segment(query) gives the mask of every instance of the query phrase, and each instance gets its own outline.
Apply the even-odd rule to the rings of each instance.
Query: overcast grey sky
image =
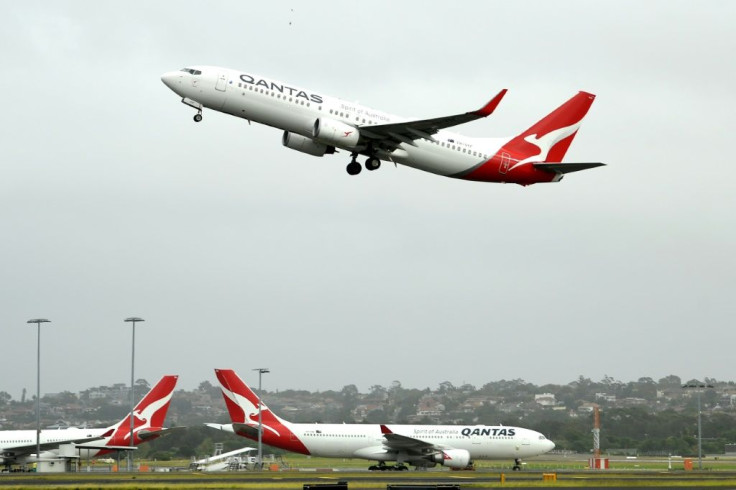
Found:
[[[566,383],[582,375],[598,380],[607,375],[624,381],[675,374],[687,378],[736,379],[733,363],[736,278],[736,163],[733,157],[736,104],[736,3],[730,2],[189,2],[2,2],[0,40],[3,103],[0,196],[0,300],[2,389],[18,399],[23,386],[35,393],[35,326],[25,325],[28,318],[48,317],[42,333],[42,393],[129,381],[131,337],[125,316],[144,317],[136,332],[136,375],[152,382],[164,374],[180,374],[180,388],[214,380],[213,367],[237,369],[252,384],[258,381],[251,368],[270,367],[264,388],[337,389],[354,382],[361,390],[398,380],[406,387],[435,387],[443,381],[481,385],[492,380],[518,378],[537,383]],[[609,166],[567,176],[561,183],[523,187],[460,181],[392,165],[351,178],[345,171],[347,154],[317,158],[282,148],[279,131],[209,111],[201,124],[160,81],[160,74],[192,64],[220,65],[270,77],[401,115],[425,118],[475,110],[503,87],[510,91],[493,116],[456,129],[471,136],[507,136],[522,131],[581,89],[598,96],[567,156],[567,161],[604,161]]]

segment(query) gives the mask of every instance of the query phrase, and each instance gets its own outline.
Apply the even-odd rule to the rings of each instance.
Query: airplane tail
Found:
[[[178,377],[174,375],[165,375],[158,382],[143,398],[135,407],[133,413],[134,443],[151,438],[153,434],[158,434],[162,431],[164,422]],[[128,445],[130,438],[130,413],[125,418],[113,426],[114,434],[106,445]]]
[[[232,423],[232,431],[239,435],[254,440],[258,440],[259,415],[259,403],[261,408],[262,440],[265,444],[303,454],[309,454],[308,450],[290,428],[291,424],[275,415],[232,369],[215,369],[216,376],[221,385],[223,395]]]
[[[276,424],[282,424],[284,421],[274,414],[268,408],[260,399],[243,381],[233,370],[225,369],[215,369],[216,376],[221,385],[221,388],[231,420],[235,424],[245,424],[258,423],[258,408],[259,402],[261,407],[261,416],[263,423]]]
[[[512,160],[557,163],[562,161],[580,126],[595,98],[594,94],[581,91],[542,119],[504,145],[504,150],[511,154]]]
[[[581,91],[522,133],[512,138],[489,160],[465,173],[461,177],[469,180],[514,182],[524,185],[548,181],[554,182],[560,180],[564,174],[605,165],[598,162],[570,163],[561,163],[579,129],[585,116],[595,99],[595,94]]]

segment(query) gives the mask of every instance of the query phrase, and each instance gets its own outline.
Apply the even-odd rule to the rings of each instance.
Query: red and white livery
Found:
[[[260,402],[262,423],[262,440],[265,444],[301,454],[337,458],[358,458],[379,462],[369,469],[407,469],[404,463],[419,467],[431,467],[438,464],[452,468],[466,468],[475,460],[515,459],[515,469],[519,468],[521,458],[541,455],[553,449],[555,444],[539,432],[523,428],[507,426],[462,425],[327,424],[290,423],[275,415],[239,377],[233,370],[215,369],[219,381],[232,424],[205,424],[213,428],[231,432],[253,440],[258,441],[258,406]],[[386,466],[385,462],[397,462],[397,466]]]
[[[36,430],[18,430],[0,431],[0,463],[8,466],[14,464],[27,464],[42,460],[55,459],[58,455],[58,447],[63,444],[75,444],[82,458],[93,458],[117,450],[130,450],[130,413],[124,419],[112,426],[105,428],[73,428],[49,430],[42,430],[40,435],[41,451],[40,459],[36,455]],[[144,397],[134,408],[134,446],[157,438],[167,430],[163,425],[178,376],[168,375],[163,377]]]
[[[346,171],[352,175],[360,174],[362,167],[356,158],[361,155],[367,157],[364,163],[366,170],[377,170],[383,161],[389,161],[444,176],[468,180],[526,185],[560,181],[564,174],[604,165],[598,162],[562,163],[563,158],[595,98],[593,94],[582,91],[525,131],[516,136],[504,138],[474,138],[447,131],[448,128],[486,117],[494,111],[506,93],[505,88],[480,109],[459,114],[428,119],[407,119],[279,81],[247,73],[214,66],[191,66],[161,76],[163,83],[182,98],[182,102],[198,111],[193,120],[201,122],[203,109],[207,108],[283,130],[282,143],[288,148],[316,156],[334,153],[339,149],[352,154]]]

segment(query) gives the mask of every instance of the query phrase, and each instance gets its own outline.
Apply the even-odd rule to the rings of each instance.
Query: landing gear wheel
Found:
[[[376,170],[381,167],[381,161],[377,158],[373,157],[369,157],[366,161],[365,164],[366,169],[371,171]]]
[[[362,168],[360,164],[357,161],[353,160],[352,162],[347,165],[346,169],[348,174],[351,175],[357,175],[361,172]]]
[[[195,122],[199,122],[202,121],[203,117],[201,113],[197,113],[193,118],[193,119]]]
[[[517,458],[514,461],[513,471],[520,471],[521,469],[521,460]]]

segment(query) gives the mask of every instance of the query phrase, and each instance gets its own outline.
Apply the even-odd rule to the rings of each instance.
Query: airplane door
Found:
[[[215,86],[216,90],[223,91],[223,93],[226,89],[227,83],[227,74],[225,73],[220,73],[218,77],[218,79]]]
[[[501,154],[501,162],[499,166],[499,173],[504,174],[506,174],[509,168],[511,159],[509,154],[505,152]]]

